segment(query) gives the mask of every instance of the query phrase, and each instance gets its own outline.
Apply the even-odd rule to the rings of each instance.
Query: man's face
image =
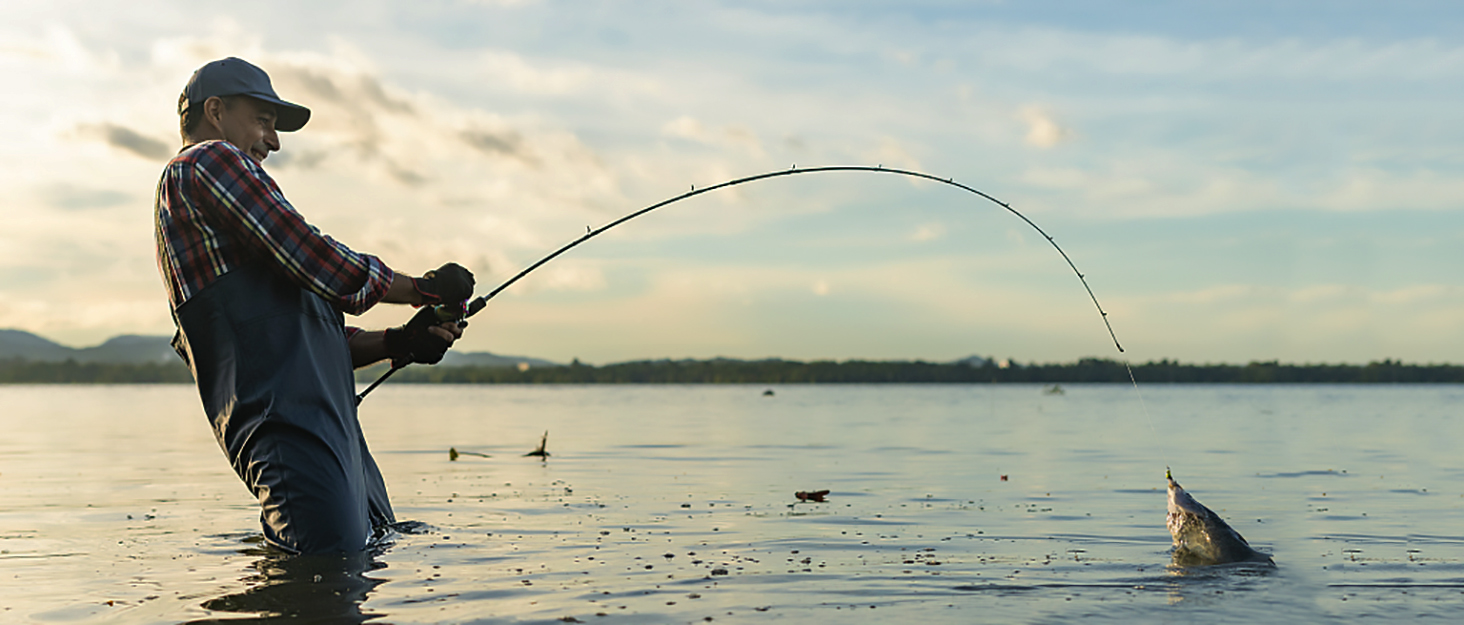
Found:
[[[232,106],[222,106],[221,127],[224,139],[249,155],[257,161],[262,163],[271,151],[278,151],[280,147],[278,134],[275,129],[276,113],[274,105],[247,96],[233,99]]]

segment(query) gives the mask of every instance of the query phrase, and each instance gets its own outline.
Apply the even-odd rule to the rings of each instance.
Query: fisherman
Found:
[[[461,324],[440,321],[432,306],[460,309],[474,288],[472,273],[453,262],[416,279],[394,271],[376,257],[351,250],[304,221],[261,165],[280,146],[278,133],[299,130],[311,117],[308,108],[279,99],[263,69],[233,57],[204,64],[188,81],[178,101],[183,148],[164,170],[155,195],[157,257],[177,331],[173,345],[190,367],[218,441],[235,471],[259,500],[264,537],[269,544],[290,553],[354,552],[366,548],[373,533],[395,521],[382,477],[368,449],[357,418],[353,370],[379,361],[436,363],[461,334]],[[382,331],[365,331],[344,325],[343,313],[358,315],[380,302],[422,306],[406,325]]]

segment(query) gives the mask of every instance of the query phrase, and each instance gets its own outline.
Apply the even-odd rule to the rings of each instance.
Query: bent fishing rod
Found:
[[[947,185],[972,193],[1000,206],[1020,219],[1043,236],[1062,257],[1081,282],[1101,316],[1115,346],[1120,353],[1125,352],[1107,318],[1108,314],[1102,307],[1082,273],[1068,255],[1042,228],[1010,205],[980,190],[954,180],[916,171],[879,166],[833,166],[798,168],[795,164],[791,169],[769,172],[731,180],[699,189],[693,185],[689,191],[638,210],[598,228],[587,227],[584,234],[537,261],[484,295],[472,300],[464,306],[440,306],[436,309],[442,322],[461,321],[479,312],[497,295],[535,270],[570,250],[619,225],[652,211],[705,193],[762,180],[787,176],[829,172],[866,172],[890,174],[928,180]],[[356,397],[358,405],[367,395],[410,362],[394,363],[388,370]]]

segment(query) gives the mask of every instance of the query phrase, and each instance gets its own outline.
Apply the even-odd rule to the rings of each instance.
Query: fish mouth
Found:
[[[1171,516],[1182,514],[1200,519],[1204,518],[1208,510],[1188,493],[1173,479],[1170,471],[1166,467],[1166,479],[1168,483],[1168,512]]]

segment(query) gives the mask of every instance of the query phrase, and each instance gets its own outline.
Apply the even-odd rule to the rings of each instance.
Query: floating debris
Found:
[[[550,453],[546,451],[547,441],[547,430],[541,439],[541,441],[537,449],[536,449],[523,455],[526,457],[535,457],[546,458],[550,456]]]
[[[1254,550],[1243,537],[1215,513],[1197,501],[1174,480],[1166,467],[1166,479],[1168,483],[1168,511],[1166,524],[1173,538],[1172,560],[1176,566],[1196,566],[1242,562],[1262,562],[1275,565],[1270,555]]]
[[[1005,482],[1009,481],[1009,476],[1006,474],[1001,474],[1000,477],[1000,481]]]
[[[773,389],[766,389],[762,394],[763,396],[768,397],[775,396],[775,393]]]
[[[825,497],[831,492],[828,490],[818,490],[816,491],[799,491],[795,493],[795,497],[801,502],[826,502]]]
[[[1065,390],[1058,384],[1053,384],[1043,389],[1043,395],[1065,395]]]
[[[454,447],[450,447],[449,452],[449,461],[456,461],[461,456],[468,455],[486,458],[490,458],[490,455],[477,452],[465,451],[459,451]]]

